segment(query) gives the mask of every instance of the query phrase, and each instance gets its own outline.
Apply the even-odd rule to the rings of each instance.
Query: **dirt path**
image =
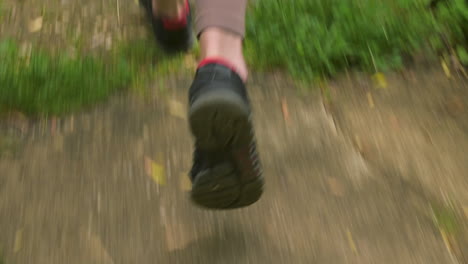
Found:
[[[406,181],[391,181],[388,177],[401,177],[368,163],[335,127],[333,120],[326,112],[319,95],[298,96],[287,82],[278,77],[260,76],[250,84],[255,108],[260,148],[268,181],[266,194],[259,203],[245,210],[226,212],[209,212],[193,207],[187,198],[186,174],[190,167],[191,141],[186,122],[178,109],[183,104],[189,79],[176,81],[166,97],[158,95],[148,98],[121,96],[92,111],[34,127],[15,156],[1,158],[0,227],[1,239],[7,263],[378,263],[456,263],[433,219],[428,197]],[[148,159],[154,162],[155,178],[150,177],[144,169]],[[289,118],[285,121],[281,105],[288,104]],[[158,173],[159,166],[165,170]]]

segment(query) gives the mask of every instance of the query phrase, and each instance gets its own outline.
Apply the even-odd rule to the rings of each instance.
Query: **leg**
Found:
[[[190,107],[189,112],[189,120],[191,131],[195,138],[194,164],[191,173],[193,183],[191,195],[193,201],[201,206],[213,209],[230,209],[248,206],[259,200],[263,191],[263,179],[260,162],[258,157],[251,118],[251,109],[245,84],[247,77],[247,70],[242,53],[242,43],[244,32],[244,21],[246,0],[198,0],[196,19],[197,25],[197,34],[200,40],[202,59],[200,63],[193,83],[189,92]]]
[[[201,59],[212,58],[221,58],[230,62],[244,81],[246,81],[248,73],[243,56],[242,49],[242,45],[245,29],[245,15],[247,0],[197,0],[197,12],[195,18],[196,32],[200,39]]]

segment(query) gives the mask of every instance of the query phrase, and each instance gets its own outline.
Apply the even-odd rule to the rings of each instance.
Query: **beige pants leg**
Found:
[[[240,35],[243,37],[245,33],[245,13],[247,4],[247,0],[195,0],[196,6],[195,22],[197,37],[205,29],[209,27],[218,27]]]

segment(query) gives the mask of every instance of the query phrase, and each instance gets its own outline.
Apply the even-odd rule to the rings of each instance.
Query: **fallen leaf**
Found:
[[[447,78],[451,78],[451,74],[450,70],[447,65],[445,61],[443,59],[441,62],[442,67]]]
[[[22,243],[22,235],[23,231],[24,230],[20,229],[18,230],[17,230],[15,234],[14,247],[14,253],[16,253],[21,249]]]
[[[454,257],[455,250],[456,250],[453,246],[455,245],[451,243],[453,242],[453,241],[445,231],[441,229],[439,229],[445,245],[447,250],[452,257]]]
[[[282,109],[283,117],[286,122],[289,122],[290,121],[290,117],[287,103],[285,98],[282,98],[281,105]]]
[[[186,191],[190,191],[192,186],[192,184],[189,178],[186,174],[181,174],[180,177],[180,186],[181,190]]]
[[[42,16],[34,19],[29,22],[28,29],[30,33],[34,33],[40,31],[42,28],[43,21],[43,17]]]
[[[171,115],[182,119],[185,120],[187,119],[186,109],[185,105],[175,100],[170,100],[169,103],[169,110]]]
[[[348,242],[350,247],[354,253],[357,253],[357,248],[352,236],[351,232],[348,229],[347,231],[347,236]]]
[[[465,216],[468,220],[468,206],[463,206],[463,211],[465,215]]]
[[[373,109],[375,106],[373,98],[371,93],[369,92],[368,91],[367,96],[368,103],[371,109]]]
[[[156,163],[153,163],[152,166],[152,177],[155,182],[160,185],[164,185],[166,184],[166,180],[164,172],[164,168],[160,165]]]
[[[451,251],[451,247],[449,242],[448,239],[447,235],[445,231],[441,229],[439,229],[440,232],[443,239],[444,243],[447,248],[450,253]]]
[[[386,88],[388,84],[387,83],[386,78],[384,74],[380,72],[377,73],[373,75],[373,79],[378,88]]]
[[[145,156],[145,170],[148,176],[150,176],[153,180],[155,182],[160,185],[164,185],[166,184],[166,180],[165,176],[164,167],[158,164],[149,158]]]
[[[456,260],[460,257],[464,260],[464,251],[461,246],[459,242],[460,240],[456,238],[456,235],[452,234],[441,229],[440,228],[440,232],[447,250],[453,261],[453,263],[460,263]]]

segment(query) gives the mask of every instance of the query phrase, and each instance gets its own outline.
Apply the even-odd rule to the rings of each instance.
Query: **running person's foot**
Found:
[[[203,207],[213,209],[233,209],[248,206],[259,200],[263,192],[264,183],[261,166],[256,148],[255,137],[251,117],[251,108],[247,92],[244,83],[237,73],[232,70],[224,63],[213,60],[206,60],[201,63],[189,92],[189,120],[191,131],[195,138],[194,162],[191,173],[192,184],[191,198],[197,204]]]
[[[168,53],[174,53],[187,51],[192,47],[194,40],[192,31],[191,10],[188,0],[185,0],[185,4],[178,18],[165,17],[155,14],[152,0],[139,0],[141,5],[145,10],[147,16],[151,22],[154,34],[160,46]]]

